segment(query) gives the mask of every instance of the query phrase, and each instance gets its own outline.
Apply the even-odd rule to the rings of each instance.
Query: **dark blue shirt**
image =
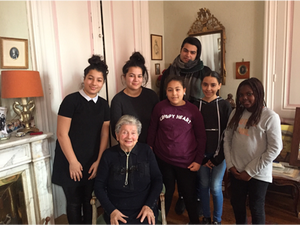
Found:
[[[144,205],[149,206],[156,215],[157,211],[157,202],[163,186],[162,177],[153,152],[147,144],[137,143],[128,156],[128,169],[126,170],[126,163],[127,157],[124,151],[117,145],[105,150],[101,158],[95,182],[95,193],[106,213],[109,215],[116,209],[128,217],[127,221],[136,217]],[[126,171],[128,172],[128,184],[126,184]]]

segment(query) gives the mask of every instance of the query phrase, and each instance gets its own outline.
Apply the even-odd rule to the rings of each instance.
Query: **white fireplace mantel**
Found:
[[[53,199],[51,185],[50,160],[50,153],[48,145],[48,139],[54,134],[50,133],[45,133],[40,135],[27,135],[23,137],[17,137],[13,136],[8,140],[0,142],[0,179],[7,178],[16,175],[21,174],[24,192],[28,224],[45,224],[47,216],[50,219],[47,224],[54,224],[53,205]]]

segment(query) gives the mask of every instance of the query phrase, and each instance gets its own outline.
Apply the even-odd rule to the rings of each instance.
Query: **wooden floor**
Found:
[[[293,198],[288,195],[280,194],[268,191],[266,198],[266,203],[265,207],[266,213],[266,224],[300,224],[300,220],[296,217],[293,206]],[[178,197],[176,190],[173,199],[171,208],[169,213],[167,219],[168,224],[186,224],[189,222],[186,210],[182,215],[177,215],[174,210],[175,205]],[[231,206],[229,198],[224,197],[222,224],[235,224],[234,215]],[[55,224],[67,224],[66,215],[62,215],[55,220]],[[100,206],[98,210],[99,213],[104,212]],[[250,212],[248,211],[249,219],[250,217]]]
[[[267,192],[265,208],[266,214],[266,224],[300,224],[300,219],[297,218],[293,207],[293,198],[289,195],[284,195],[273,192]],[[188,216],[186,211],[181,215],[177,215],[174,210],[175,205],[178,197],[177,192],[175,192],[173,199],[171,208],[168,215],[167,220],[168,224],[187,224],[189,221]],[[222,220],[222,224],[235,224],[234,214],[230,203],[230,199],[228,197],[224,197],[223,210]],[[249,220],[251,217],[250,210],[247,210]],[[212,203],[212,198],[211,201],[211,209],[213,212]]]

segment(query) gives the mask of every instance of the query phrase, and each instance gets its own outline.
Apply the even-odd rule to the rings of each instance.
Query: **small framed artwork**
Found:
[[[236,62],[236,79],[248,79],[250,76],[250,63],[249,61],[245,62],[244,61],[240,62]]]
[[[161,60],[163,59],[162,44],[162,36],[160,35],[151,34],[151,59],[154,60]]]
[[[26,39],[20,39],[12,38],[0,37],[0,42],[1,62],[1,69],[27,69],[28,67],[28,40]]]
[[[155,65],[155,75],[160,75],[160,65],[161,64],[157,63]]]

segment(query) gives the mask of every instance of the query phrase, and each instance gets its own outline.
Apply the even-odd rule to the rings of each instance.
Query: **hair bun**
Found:
[[[130,58],[130,60],[135,61],[142,64],[145,64],[145,60],[144,57],[139,53],[141,52],[134,52]]]
[[[90,64],[86,69],[85,67],[84,73],[85,77],[89,72],[90,70],[95,69],[98,71],[103,73],[105,80],[106,80],[106,76],[108,73],[108,67],[105,61],[104,60],[103,56],[97,55],[92,55],[92,57],[88,59],[88,63]]]
[[[93,55],[92,57],[88,59],[89,64],[92,65],[97,65],[102,63],[101,57],[98,55]]]

